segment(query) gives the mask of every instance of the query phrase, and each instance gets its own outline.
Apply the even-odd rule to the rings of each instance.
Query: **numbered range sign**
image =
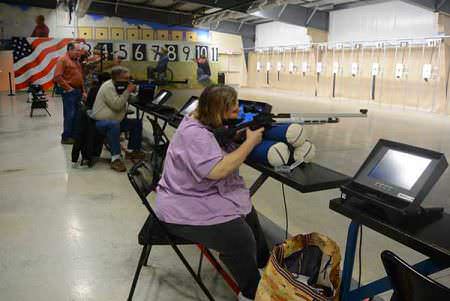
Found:
[[[182,60],[187,61],[191,60],[192,59],[193,59],[192,51],[190,46],[183,46],[182,49]]]
[[[146,44],[140,43],[135,43],[137,44],[132,44],[132,56],[134,61],[147,61],[147,51]]]
[[[210,48],[211,50],[211,55],[210,60],[213,61],[217,62],[219,59],[219,48],[217,47],[212,47]]]
[[[210,47],[203,45],[196,45],[195,48],[195,56],[197,59],[201,57],[201,56],[205,56],[207,58],[211,61],[218,61],[219,57],[219,49],[216,47]]]
[[[201,58],[199,57],[204,56],[208,58],[208,48],[209,50],[208,46],[196,45],[196,59]]]
[[[187,61],[191,61],[200,57],[201,56],[205,56],[212,62],[217,62],[219,58],[219,48],[206,45],[179,43],[166,44],[140,43],[132,43],[117,41],[118,42],[111,43],[99,42],[101,43],[89,42],[85,44],[92,52],[95,46],[101,49],[105,55],[105,59],[110,60],[115,56],[122,60],[145,61],[159,61],[159,56],[163,48],[167,49],[170,62]]]
[[[151,46],[153,55],[153,61],[158,61],[160,55],[159,55],[161,47],[160,45],[153,45]]]
[[[112,60],[113,58],[113,43],[97,43],[96,48],[100,48],[101,49],[103,54],[106,58],[108,60]]]
[[[168,52],[169,61],[177,61],[179,60],[178,53],[178,45],[174,44],[166,44],[165,46]]]
[[[116,43],[115,46],[115,50],[114,52],[120,60],[129,60],[129,44],[127,43]]]

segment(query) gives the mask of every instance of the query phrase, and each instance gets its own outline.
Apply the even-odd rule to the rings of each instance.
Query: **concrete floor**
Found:
[[[140,252],[137,242],[137,233],[146,217],[146,210],[139,202],[125,175],[112,172],[107,164],[99,163],[92,169],[71,167],[70,148],[59,143],[62,126],[62,107],[60,98],[52,99],[49,104],[52,117],[40,116],[29,118],[29,106],[23,93],[12,98],[0,93],[0,300],[125,300]],[[295,93],[260,89],[240,89],[240,98],[265,100],[273,104],[276,112],[354,112],[361,107],[369,107],[368,119],[348,119],[332,125],[310,126],[309,133],[318,150],[315,162],[352,176],[380,137],[430,148],[443,152],[450,158],[450,117],[387,108],[356,101],[309,100]],[[134,300],[205,300],[204,296],[171,250],[166,247],[154,247],[150,258],[151,266],[143,269]],[[287,187],[290,232],[294,234],[316,231],[333,237],[344,251],[348,219],[328,210],[328,201],[339,195],[338,189],[303,195]],[[423,256],[368,229],[364,233],[362,282],[367,282],[382,276],[384,272],[379,256],[383,249],[391,249],[411,263],[419,261]],[[254,197],[255,208],[281,226],[284,226],[284,213],[281,200],[281,184],[269,179]],[[444,206],[450,213],[450,173],[448,169],[425,202],[427,206]],[[209,265],[205,264],[203,273],[206,283],[219,300],[235,300],[234,295]],[[180,105],[189,96],[200,91],[177,91],[169,104]],[[245,166],[240,170],[249,184],[257,177],[257,172]],[[433,275],[440,282],[450,285],[450,270]],[[198,251],[193,247],[184,247],[189,259],[196,265]]]

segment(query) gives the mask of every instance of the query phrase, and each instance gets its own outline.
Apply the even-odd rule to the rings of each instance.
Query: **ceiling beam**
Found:
[[[439,11],[439,9],[443,7],[443,5],[445,5],[448,0],[440,0],[438,3],[437,1],[436,10]]]
[[[160,8],[156,9],[156,8],[119,2],[117,9],[117,13],[115,13],[115,3],[112,4],[107,1],[96,1],[94,0],[88,10],[88,13],[97,14],[107,16],[115,16],[125,18],[139,19],[157,23],[166,24],[170,26],[185,26],[192,27],[192,21],[193,19],[191,14],[186,12],[174,11],[171,12]],[[129,9],[131,8],[138,8],[136,9]]]
[[[57,6],[57,0],[43,0],[39,1],[27,0],[1,0],[0,3],[2,2],[7,4],[20,5],[25,5],[37,7],[52,9],[55,9]]]
[[[313,15],[311,9],[303,7],[298,5],[293,5],[289,4],[283,9],[283,6],[279,6],[271,7],[257,11],[251,14],[257,16],[270,20],[282,22],[295,25],[304,26],[306,23],[310,27],[326,31],[328,31],[329,19],[329,13],[317,10]],[[282,11],[283,11],[281,15],[280,12]]]
[[[242,36],[243,44],[244,48],[254,48],[255,44],[255,25],[251,24],[236,22],[227,21],[223,21],[218,24],[218,26],[206,27],[211,30],[220,32],[224,33],[237,34]]]
[[[321,9],[326,8],[324,9],[328,11],[335,10],[345,9],[357,7],[364,6],[386,2],[392,2],[392,0],[362,0],[360,1],[352,2],[336,4],[334,5],[330,5],[330,8],[322,7],[321,8]]]
[[[163,8],[169,10],[174,10],[178,9],[185,4],[187,3],[184,1],[179,1],[181,0],[177,1],[170,5],[166,7]]]
[[[181,11],[174,9],[170,10],[164,7],[159,7],[147,5],[138,4],[134,4],[127,2],[120,2],[117,0],[112,1],[110,0],[93,0],[93,4],[101,4],[108,5],[116,7],[126,7],[130,8],[147,10],[151,11],[167,13],[170,14],[187,15],[191,16],[192,14],[191,12]]]
[[[318,7],[314,7],[314,8],[310,14],[307,18],[305,22],[305,27],[308,27],[309,24],[316,13],[318,9]]]
[[[434,0],[401,0],[404,2],[418,6],[432,11],[445,13],[450,14],[450,2],[446,1],[441,2]]]
[[[230,9],[242,12],[246,12],[247,10],[254,1],[232,0],[213,0],[215,1],[209,0],[182,0],[188,3],[191,3],[198,4],[210,7],[217,7],[223,9]]]

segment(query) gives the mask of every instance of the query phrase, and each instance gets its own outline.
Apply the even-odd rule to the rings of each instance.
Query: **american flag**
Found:
[[[30,84],[39,84],[45,89],[50,89],[53,85],[53,76],[56,64],[59,57],[65,54],[66,50],[66,45],[75,39],[66,38],[62,39],[58,38],[35,38],[13,37],[12,41],[13,46],[14,69],[16,85],[16,90],[20,90],[27,89]]]

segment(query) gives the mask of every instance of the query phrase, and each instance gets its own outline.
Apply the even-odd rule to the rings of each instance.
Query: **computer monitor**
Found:
[[[162,105],[172,96],[172,92],[162,89],[164,90],[159,91],[159,92],[153,100],[152,103],[156,105]]]
[[[140,83],[138,86],[138,97],[139,103],[143,104],[152,102],[152,101],[154,98],[154,92],[156,87],[155,84],[151,83]]]
[[[191,96],[189,100],[180,108],[179,113],[180,115],[184,116],[188,115],[194,111],[197,108],[198,104],[198,97],[194,96]]]
[[[413,203],[418,206],[423,200],[440,177],[448,165],[447,161],[444,154],[438,152],[396,142],[381,139],[374,148],[355,176],[354,182],[376,192],[392,197],[406,205]]]
[[[251,121],[256,114],[263,113],[271,113],[272,107],[270,104],[263,102],[254,101],[239,99],[239,106],[240,110],[239,111],[238,118],[243,120],[243,122],[247,122]]]

